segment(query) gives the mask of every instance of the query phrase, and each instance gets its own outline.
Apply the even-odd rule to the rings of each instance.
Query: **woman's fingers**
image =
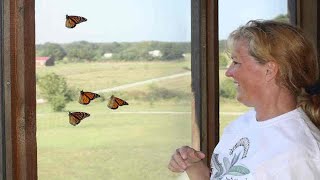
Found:
[[[181,167],[180,166],[176,161],[171,159],[170,163],[169,161],[168,169],[174,172],[181,172],[186,171]]]
[[[205,154],[200,151],[197,151],[191,148],[187,150],[187,158],[185,160],[187,161],[185,161],[187,164],[189,166],[193,164],[201,161],[205,156]]]
[[[176,149],[176,150],[172,156],[170,161],[168,165],[169,170],[170,170],[174,172],[182,172],[186,170],[187,168],[195,163],[200,162],[205,156],[205,154],[200,151],[197,151],[192,148],[188,146],[183,146],[183,147]]]
[[[178,149],[176,149],[176,150],[172,156],[168,166],[169,169],[174,172],[183,172],[187,167],[187,165],[183,157],[182,156],[182,155],[186,157],[188,156],[184,153],[186,152],[180,148]]]
[[[184,169],[188,166],[187,165],[185,161],[185,158],[183,157],[187,157],[184,152],[183,150],[182,152],[180,147],[179,150],[178,148],[172,157],[173,160],[183,169]]]
[[[194,151],[189,153],[191,154],[189,156],[192,161],[198,161],[202,160],[205,156],[205,154],[200,151]]]
[[[182,147],[176,150],[176,152],[178,152],[184,160],[188,158],[190,152],[194,151],[195,150],[188,146],[182,146]]]

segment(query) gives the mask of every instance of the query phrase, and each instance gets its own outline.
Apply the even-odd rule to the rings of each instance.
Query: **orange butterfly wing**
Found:
[[[74,126],[75,126],[80,123],[83,119],[90,116],[90,114],[85,112],[69,112],[69,123]]]
[[[109,108],[114,110],[115,108],[116,110],[119,106],[128,105],[129,105],[127,102],[119,98],[114,96],[113,94],[110,98],[108,105]]]
[[[100,97],[100,95],[95,93],[89,92],[80,91],[79,103],[85,105],[89,104],[91,100],[95,99],[96,98]]]
[[[79,16],[70,16],[66,15],[66,19],[65,26],[69,28],[73,28],[78,24],[82,22],[88,21],[87,20],[87,19],[83,17]]]

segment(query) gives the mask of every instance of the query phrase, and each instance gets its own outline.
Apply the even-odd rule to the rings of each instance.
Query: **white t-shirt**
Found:
[[[297,109],[268,120],[260,122],[256,121],[256,114],[254,110],[251,110],[234,121],[230,125],[226,127],[220,141],[214,150],[211,161],[212,171],[211,180],[215,179],[228,180],[251,180],[249,179],[266,180],[320,180],[320,132],[309,119],[301,108]]]

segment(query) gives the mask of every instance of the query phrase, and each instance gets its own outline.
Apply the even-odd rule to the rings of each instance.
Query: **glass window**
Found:
[[[220,0],[219,3],[219,71],[220,93],[220,136],[223,132],[224,127],[228,125],[231,121],[235,119],[248,110],[249,108],[237,102],[236,97],[236,89],[232,79],[225,76],[225,72],[230,62],[228,54],[226,50],[226,40],[231,32],[241,25],[246,24],[249,20],[258,19],[273,19],[281,21],[289,22],[288,15],[287,0],[245,0],[241,1],[227,0]]]
[[[167,168],[167,164],[171,155],[176,148],[185,145],[191,145],[191,103],[192,99],[191,88],[191,0],[123,0],[111,1],[93,0],[89,1],[69,0],[49,0],[43,1],[37,0],[36,5],[36,57],[37,93],[37,124],[38,176],[39,180],[85,180],[90,179],[139,180],[143,179],[162,180],[176,179],[181,175],[170,172]],[[88,105],[83,105],[78,102],[81,90],[96,93],[101,96],[91,100]],[[85,112],[91,114],[74,126],[69,123],[69,112]],[[112,94],[130,104],[121,106],[114,110],[107,107]],[[72,17],[71,23],[87,19],[72,28],[65,27],[66,15],[83,17]]]

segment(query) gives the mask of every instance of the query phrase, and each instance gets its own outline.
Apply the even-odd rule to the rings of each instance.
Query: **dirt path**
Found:
[[[176,78],[184,76],[191,75],[191,72],[185,72],[187,73],[183,73],[167,76],[156,78],[151,79],[143,81],[136,82],[114,87],[113,88],[109,88],[100,90],[93,91],[96,93],[103,93],[108,92],[121,90],[126,89],[132,87],[138,86],[155,82],[164,80]]]

